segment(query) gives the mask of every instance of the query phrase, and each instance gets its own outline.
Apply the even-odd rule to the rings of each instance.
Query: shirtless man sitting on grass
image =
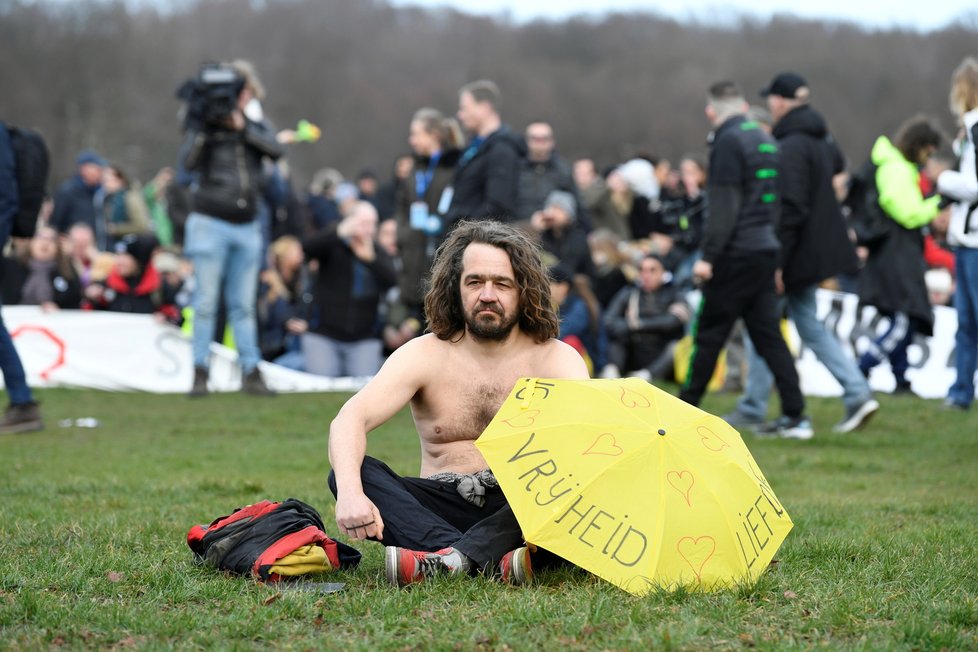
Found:
[[[588,378],[585,362],[574,349],[558,340],[558,319],[551,305],[548,276],[537,247],[522,231],[494,221],[464,222],[452,231],[435,256],[425,307],[430,332],[403,345],[392,354],[376,376],[344,405],[331,424],[329,440],[330,487],[336,498],[336,524],[353,539],[380,541],[386,545],[386,575],[390,582],[402,587],[438,572],[462,573],[495,572],[505,581],[520,584],[532,578],[529,554],[520,527],[475,442],[521,377]],[[419,478],[400,477],[381,461],[366,455],[366,434],[389,419],[409,403],[423,451]]]

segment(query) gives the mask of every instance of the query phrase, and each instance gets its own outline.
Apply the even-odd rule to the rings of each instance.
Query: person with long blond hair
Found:
[[[975,375],[978,364],[978,171],[976,167],[976,147],[978,143],[978,59],[967,56],[952,74],[949,100],[951,112],[958,118],[962,131],[956,142],[960,159],[959,169],[945,171],[938,177],[938,192],[955,200],[946,237],[955,250],[955,267],[957,286],[954,297],[958,320],[958,327],[955,338],[955,358],[956,380],[949,390],[945,405],[953,409],[968,409],[975,397]]]

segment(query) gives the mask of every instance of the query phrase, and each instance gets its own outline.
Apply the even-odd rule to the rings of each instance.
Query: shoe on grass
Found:
[[[846,414],[844,419],[833,427],[833,431],[837,433],[848,433],[859,429],[866,425],[868,422],[879,409],[880,405],[875,399],[870,398],[859,405],[851,409],[847,409]]]
[[[278,393],[268,387],[259,369],[256,367],[249,372],[243,377],[241,391],[244,393],[255,396],[276,396]]]
[[[498,570],[500,579],[504,582],[513,585],[521,585],[528,584],[532,581],[533,573],[530,558],[530,552],[528,548],[524,546],[513,550],[505,554],[499,563]]]
[[[916,396],[916,393],[912,389],[911,383],[908,381],[898,381],[895,385],[894,389],[892,390],[891,394],[895,396],[899,395]]]
[[[468,557],[451,547],[434,552],[417,551],[395,546],[387,546],[385,552],[385,565],[386,577],[389,582],[399,587],[422,581],[426,578],[443,573],[447,574],[466,573],[472,568],[472,562]]]
[[[0,434],[23,433],[42,430],[44,426],[41,417],[38,403],[34,401],[23,403],[11,404],[5,412],[0,424]]]
[[[778,437],[791,439],[806,440],[811,439],[814,435],[814,430],[811,422],[809,418],[803,415],[798,417],[789,417],[785,414],[780,417],[756,429],[755,432],[759,437]]]
[[[720,417],[727,423],[734,428],[758,428],[765,425],[765,419],[751,416],[743,413],[738,410],[735,410]]]
[[[962,411],[968,411],[971,406],[957,401],[951,398],[946,398],[943,404],[944,409],[949,410]]]

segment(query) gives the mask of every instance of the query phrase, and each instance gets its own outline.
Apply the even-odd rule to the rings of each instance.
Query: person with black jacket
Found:
[[[454,177],[451,201],[445,217],[443,233],[448,233],[460,219],[484,219],[491,218],[506,222],[514,221],[517,198],[518,174],[522,147],[519,137],[506,125],[502,123],[500,115],[501,96],[498,86],[490,80],[478,80],[465,85],[460,90],[457,117],[463,129],[474,135],[459,159]]]
[[[545,202],[552,192],[556,190],[567,192],[573,196],[581,224],[590,225],[589,220],[581,218],[586,209],[580,200],[570,165],[557,152],[553,128],[547,121],[534,121],[527,125],[525,132],[525,155],[521,157],[519,167],[516,210],[515,215],[518,220],[529,220],[535,212],[543,209]]]
[[[39,407],[28,384],[22,362],[0,313],[0,368],[10,402],[0,422],[0,434],[31,432],[43,429],[43,423]],[[20,210],[20,191],[16,175],[17,161],[7,125],[0,120],[0,248],[6,246],[14,221]],[[7,285],[7,279],[0,275],[5,289]]]
[[[648,254],[640,261],[638,282],[622,288],[611,301],[603,317],[609,340],[609,366],[602,371],[602,378],[617,378],[623,373],[631,372],[649,382],[655,379],[672,379],[674,345],[683,337],[692,315],[678,288],[671,282],[663,260],[658,255]]]
[[[777,145],[771,136],[745,117],[748,106],[738,86],[725,80],[711,85],[706,113],[714,128],[709,164],[710,174],[708,191],[710,203],[701,259],[694,264],[693,275],[702,285],[702,298],[693,329],[695,343],[689,372],[679,397],[694,405],[698,405],[713,374],[718,356],[737,319],[742,317],[754,345],[773,373],[781,399],[782,415],[773,425],[772,434],[805,440],[813,436],[811,421],[803,414],[805,405],[793,359],[781,334],[775,281],[780,245],[775,230],[779,214],[778,176],[779,161]]]
[[[383,293],[397,282],[397,274],[392,257],[375,242],[378,220],[377,210],[368,202],[360,199],[340,223],[328,226],[302,243],[306,258],[318,260],[318,271],[314,287],[313,311],[308,331],[303,334],[301,342],[305,372],[332,377],[350,376],[363,377],[375,375],[382,364],[382,343],[378,335],[378,309]]]
[[[262,159],[279,159],[283,151],[275,136],[264,123],[252,121],[243,111],[252,99],[261,99],[265,93],[251,65],[240,61],[232,65],[240,80],[237,104],[228,117],[217,122],[188,125],[180,152],[181,169],[197,173],[197,181],[192,187],[192,210],[185,227],[185,252],[194,264],[193,337],[194,378],[190,396],[197,397],[207,395],[209,345],[214,336],[219,301],[223,293],[242,371],[242,392],[258,395],[272,395],[258,369],[261,354],[258,342],[255,306],[259,271],[263,255],[261,226],[257,218],[262,179]]]
[[[781,150],[780,187],[782,209],[779,230],[781,244],[782,282],[788,317],[793,321],[802,341],[842,386],[845,417],[832,429],[846,434],[861,427],[880,408],[854,359],[844,352],[838,339],[826,329],[816,312],[816,290],[820,282],[842,273],[855,273],[859,263],[832,185],[833,176],[844,169],[845,162],[822,117],[810,104],[810,90],[806,81],[796,73],[787,72],[777,75],[762,92],[774,121],[773,132]],[[753,422],[763,423],[767,410],[767,401],[773,378],[762,360],[751,351],[747,385],[735,412],[725,418],[736,425]]]
[[[456,121],[433,108],[422,108],[415,113],[409,126],[409,144],[414,154],[410,173],[397,189],[394,214],[397,226],[397,247],[402,265],[398,275],[399,305],[402,309],[394,312],[403,315],[398,324],[392,324],[402,336],[414,337],[423,333],[425,320],[423,307],[424,283],[433,258],[439,225],[446,207],[444,206],[460,156],[459,146],[462,141],[461,131]]]

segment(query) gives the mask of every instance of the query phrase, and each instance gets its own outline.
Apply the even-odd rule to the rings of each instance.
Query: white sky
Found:
[[[522,22],[540,18],[560,20],[576,14],[598,15],[609,10],[649,10],[679,19],[693,18],[709,22],[723,22],[732,15],[745,14],[765,19],[775,14],[792,14],[798,17],[851,21],[870,27],[899,27],[925,30],[938,29],[965,15],[970,14],[969,25],[978,26],[978,4],[973,0],[893,0],[888,2],[857,0],[824,0],[788,2],[784,0],[666,0],[662,1],[638,0],[544,0],[519,2],[506,0],[391,0],[393,5],[450,6],[469,13],[496,15],[506,14],[515,21]]]

